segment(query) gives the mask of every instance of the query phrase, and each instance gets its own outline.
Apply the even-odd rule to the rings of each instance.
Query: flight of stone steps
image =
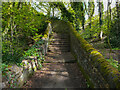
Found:
[[[82,73],[79,68],[78,64],[77,64],[75,59],[71,53],[70,50],[70,43],[69,36],[70,35],[66,34],[53,33],[51,40],[50,38],[50,43],[48,51],[45,57],[45,60],[43,64],[42,62],[42,66],[41,70],[37,70],[31,78],[27,82],[23,87],[28,88],[65,88],[69,90],[76,90],[76,88],[83,88],[87,87],[86,80],[83,76]]]
[[[51,44],[49,46],[51,51],[60,52],[69,52],[70,51],[70,47],[69,44],[70,46],[69,42],[70,44],[69,39],[69,35],[67,34],[55,34],[57,33],[53,34],[53,39],[50,40]]]
[[[46,62],[56,62],[63,63],[61,62],[65,63],[68,63],[75,62],[75,60],[70,51],[70,44],[69,35],[67,34],[58,34],[60,33],[56,34],[58,33],[53,33],[53,34],[52,37],[53,35],[52,39],[50,39],[49,51],[48,49],[47,55],[45,59]]]

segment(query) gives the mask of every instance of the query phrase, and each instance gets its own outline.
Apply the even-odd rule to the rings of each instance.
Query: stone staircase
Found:
[[[50,43],[48,52],[46,58],[45,56],[45,61],[48,62],[54,62],[63,63],[67,63],[76,62],[76,61],[72,55],[70,51],[70,44],[69,35],[67,34],[59,34],[55,33],[51,36],[53,36],[51,40],[49,41],[52,43]]]
[[[57,33],[53,34],[53,39],[51,39],[51,44],[48,46],[50,46],[50,50],[54,52],[54,51],[57,52],[69,52],[70,50],[70,45],[69,47],[70,43],[69,45],[70,42],[68,38],[69,38],[69,35],[67,34],[55,34]]]
[[[46,57],[45,55],[45,60],[43,64],[41,65],[43,66],[41,70],[37,70],[37,72],[35,72],[32,78],[28,81],[27,82],[23,87],[28,88],[72,88],[69,90],[77,90],[73,88],[76,88],[87,87],[86,81],[83,76],[80,70],[78,65],[77,65],[76,61],[72,55],[70,51],[70,44],[69,35],[67,34],[59,34],[53,33],[52,38],[51,40],[50,38],[50,43],[48,51]]]

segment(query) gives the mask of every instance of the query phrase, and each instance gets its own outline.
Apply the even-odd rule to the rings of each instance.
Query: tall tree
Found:
[[[99,1],[98,3],[99,9],[98,8],[99,14],[99,20],[100,32],[100,38],[102,41],[103,31],[101,29],[102,24],[103,22],[102,18],[103,12],[103,2],[100,0]]]
[[[85,12],[84,5],[85,4],[81,3],[82,5],[81,6],[82,18],[82,25],[83,31],[85,28],[84,29],[85,20]]]
[[[108,16],[107,21],[108,19],[107,26],[107,40],[110,50],[109,55],[112,51],[112,48],[110,42],[110,37],[109,39],[110,32],[111,20],[111,6],[110,6],[112,2],[109,1],[111,0],[108,0],[107,11],[107,18]],[[112,56],[110,55],[111,60],[112,58]]]

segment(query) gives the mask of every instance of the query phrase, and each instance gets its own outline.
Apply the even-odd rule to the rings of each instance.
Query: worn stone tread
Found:
[[[37,71],[38,72],[35,72],[31,79],[22,87],[24,87],[29,88],[27,87],[31,88],[29,87],[34,88],[85,88],[87,87],[86,82],[86,81],[83,76],[77,64],[78,63],[68,63],[70,64],[66,63],[45,63],[44,65],[43,63],[43,67],[42,69]],[[73,72],[74,70],[74,74]]]
[[[48,62],[66,62],[64,63],[69,62],[75,62],[76,61],[71,53],[71,52],[62,53],[60,54],[49,52],[45,58],[45,61]]]

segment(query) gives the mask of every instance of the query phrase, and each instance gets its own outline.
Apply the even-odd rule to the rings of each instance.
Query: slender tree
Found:
[[[100,38],[102,41],[103,31],[101,29],[101,27],[103,22],[102,18],[103,12],[103,2],[99,0],[98,4],[99,8],[98,10],[99,12],[99,20],[100,32]]]
[[[110,33],[111,20],[111,6],[110,6],[112,2],[109,1],[111,0],[108,0],[107,11],[107,18],[108,16],[107,21],[108,19],[107,28],[108,28],[107,31],[107,41],[110,48],[110,50],[109,54],[111,59],[112,59],[111,53],[112,51],[112,47],[111,46],[109,37]]]
[[[81,6],[82,18],[82,25],[83,31],[85,28],[84,29],[85,20],[85,12],[84,5],[85,4],[81,3],[82,5]]]

